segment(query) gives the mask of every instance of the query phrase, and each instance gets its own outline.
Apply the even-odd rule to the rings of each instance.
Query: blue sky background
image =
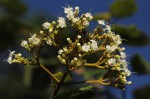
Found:
[[[114,0],[22,0],[27,4],[28,8],[28,15],[31,15],[38,12],[43,12],[49,15],[58,16],[65,16],[63,12],[62,6],[66,6],[66,4],[73,6],[73,7],[78,6],[80,7],[81,11],[82,12],[86,12],[91,11],[92,15],[93,14],[100,12],[107,12],[109,8],[109,6],[112,2]],[[136,0],[136,1],[138,5],[138,11],[131,17],[119,20],[118,23],[123,24],[129,25],[134,24],[140,29],[145,32],[150,38],[150,12],[150,8],[149,3],[150,5],[150,0]],[[137,76],[133,74],[130,78],[130,79],[133,83],[132,85],[128,86],[127,95],[127,99],[133,99],[132,94],[133,90],[138,87],[145,85],[150,85],[150,77],[149,75],[145,76]],[[126,49],[127,54],[132,56],[133,54],[138,53],[145,57],[146,60],[150,61],[150,45],[147,46],[139,47],[126,46],[127,51]],[[111,88],[112,91],[117,95],[119,99],[121,98],[121,94],[119,90],[117,89]],[[129,56],[128,60],[130,60],[131,57]],[[43,22],[45,21],[44,19]]]

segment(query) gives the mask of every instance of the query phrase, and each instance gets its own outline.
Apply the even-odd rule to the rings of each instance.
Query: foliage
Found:
[[[106,12],[107,13],[98,13],[94,15],[94,20],[104,20],[109,21],[110,20],[112,16],[111,17],[110,13]]]
[[[131,62],[132,67],[133,65],[133,70],[138,74],[149,74],[150,72],[150,63],[145,60],[141,55],[137,54],[136,54],[132,57]],[[142,69],[141,67],[142,65]]]
[[[128,26],[119,25],[115,25],[113,26],[112,26],[115,32],[120,34],[122,38],[123,36],[124,40],[125,38],[124,43],[129,45],[136,46],[148,45],[149,43],[149,39],[145,33],[140,30],[134,25]]]
[[[123,18],[128,16],[132,16],[136,11],[137,10],[137,6],[135,2],[135,0],[116,0],[115,2],[111,4],[110,8],[110,12],[113,17],[118,18]]]
[[[135,99],[149,99],[150,95],[149,92],[150,94],[150,86],[145,86],[143,87],[137,88],[134,92]]]

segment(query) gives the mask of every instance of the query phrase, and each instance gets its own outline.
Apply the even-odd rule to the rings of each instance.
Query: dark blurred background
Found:
[[[31,55],[18,45],[20,45],[21,40],[27,38],[31,32],[35,33],[42,28],[41,24],[46,21],[56,20],[58,16],[65,16],[63,12],[63,7],[69,5],[74,6],[79,6],[81,10],[81,13],[90,12],[94,15],[94,20],[104,19],[110,22],[113,26],[113,30],[117,33],[121,35],[124,40],[123,45],[126,49],[127,59],[130,64],[129,67],[133,73],[129,79],[134,83],[126,87],[126,91],[123,92],[119,89],[114,88],[110,87],[105,87],[99,86],[102,90],[87,91],[70,99],[78,99],[82,98],[91,99],[149,99],[150,95],[150,44],[149,40],[150,36],[150,11],[149,0],[92,0],[90,1],[80,0],[21,0],[0,0],[0,99],[48,99],[51,94],[51,86],[50,84],[51,80],[47,74],[44,71],[37,67],[31,66],[26,66],[15,64],[10,65],[3,60],[8,58],[9,50],[15,50],[18,52],[22,52],[25,57],[31,57]],[[54,72],[61,70],[58,67],[60,64],[54,56],[58,55],[56,49],[51,47],[46,47],[42,53],[41,61],[45,64],[47,68],[55,71]],[[81,76],[76,76],[83,73],[84,69],[82,69],[72,74],[78,79],[73,80],[82,80],[86,78],[96,77],[94,76],[90,76],[91,74],[96,75],[97,73],[101,74],[98,70],[88,71]],[[68,99],[64,97],[71,93],[66,92],[59,95],[58,99],[63,95],[64,99]],[[95,27],[96,21],[91,24],[91,28],[88,29],[90,30]],[[68,29],[67,33],[70,33],[72,30]],[[71,86],[72,89],[77,87],[75,86]],[[62,93],[64,90],[62,88]],[[81,87],[82,85],[78,86]]]

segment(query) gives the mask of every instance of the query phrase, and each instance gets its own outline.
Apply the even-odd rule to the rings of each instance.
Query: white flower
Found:
[[[64,7],[64,13],[69,14],[69,13],[73,13],[73,8],[71,7]]]
[[[60,18],[59,16],[57,21],[59,26],[62,28],[66,27],[66,25],[65,18],[61,17]]]
[[[77,18],[72,18],[72,22],[75,23],[79,21],[81,19]]]
[[[105,24],[104,20],[97,20],[98,22],[98,24],[102,25],[106,25]]]
[[[106,47],[106,51],[109,53],[114,52],[116,50],[117,46],[111,46],[107,45]]]
[[[44,23],[43,24],[43,28],[45,29],[49,29],[49,28],[51,24],[52,23],[46,22]]]
[[[122,46],[121,51],[124,51],[126,49],[123,47]]]
[[[52,41],[53,40],[49,39],[45,42],[49,45],[52,45]]]
[[[15,51],[11,51],[7,60],[8,63],[11,64],[12,64],[12,60],[13,56],[15,53]]]
[[[92,42],[91,46],[93,50],[97,50],[98,48],[98,46],[97,41],[93,40],[89,40]]]
[[[122,39],[121,39],[120,35],[115,35],[115,34],[111,32],[111,33],[108,34],[108,36],[112,38],[112,39],[116,46],[117,44],[117,46],[120,45],[122,43]],[[126,50],[124,48],[120,50]]]
[[[120,57],[122,58],[126,58],[126,54],[124,52],[120,52]]]
[[[24,47],[29,44],[28,43],[26,40],[23,40],[21,44],[22,47]]]
[[[120,36],[121,35],[116,35],[111,38],[114,40],[114,41],[116,45],[118,45],[122,43]]]
[[[127,61],[123,59],[119,60],[120,64],[124,65],[123,66],[123,68],[126,68],[127,66]]]
[[[108,63],[110,66],[114,66],[116,63],[116,59],[114,58],[110,58],[109,60],[108,58]]]
[[[64,52],[61,48],[58,52],[59,55],[60,53],[60,55]]]
[[[83,23],[84,26],[89,26],[89,21],[88,20],[84,20]]]
[[[35,34],[31,36],[32,37],[28,39],[29,43],[36,45],[39,44],[40,40],[40,39],[36,37],[36,34]]]
[[[68,6],[69,7],[64,7],[64,13],[68,14],[65,16],[70,20],[74,18],[74,15],[73,8]],[[76,9],[77,9],[77,8],[76,7]]]
[[[128,77],[129,76],[131,75],[131,71],[130,71],[126,68],[125,67],[124,71]]]
[[[86,42],[83,46],[82,44],[82,50],[86,52],[88,52],[90,49],[90,44],[89,46]]]
[[[108,25],[104,25],[106,26],[105,30],[111,31],[111,27]]]
[[[66,17],[70,20],[74,18],[74,13],[68,13]]]
[[[90,20],[94,18],[93,17],[91,13],[86,13],[85,16],[86,17],[90,19]]]

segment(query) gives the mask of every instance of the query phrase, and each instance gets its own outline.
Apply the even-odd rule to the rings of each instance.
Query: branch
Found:
[[[101,65],[99,64],[101,64],[103,59],[104,59],[104,53],[99,60],[98,59],[97,64]]]
[[[89,84],[93,83],[96,83],[107,86],[110,85],[110,82],[106,83],[105,80],[106,79],[101,79],[103,78],[96,80],[91,80],[85,82],[87,83],[91,83]]]
[[[106,66],[100,66],[96,63],[85,63],[84,66],[95,67],[102,69],[106,68],[104,67]]]
[[[52,77],[52,79],[58,83],[60,82],[57,77],[53,74],[46,68],[41,64],[39,62],[38,66],[39,66]]]
[[[41,64],[40,64],[39,60],[39,56],[36,56],[33,51],[32,53],[36,61],[36,65],[40,66],[43,70],[49,74],[56,83],[59,83],[60,82],[58,78],[52,73],[44,66]],[[39,53],[40,53],[40,52],[39,51]]]
[[[94,80],[82,81],[74,82],[70,82],[64,83],[64,85],[68,85],[81,84],[85,84],[85,83],[89,84],[96,83],[107,86],[111,84],[108,82],[109,83],[104,82],[107,80],[100,78],[102,79]]]
[[[60,81],[57,85],[57,86],[52,96],[52,99],[54,99],[56,96],[59,90],[63,83],[69,72],[68,70],[67,70],[62,77]]]

